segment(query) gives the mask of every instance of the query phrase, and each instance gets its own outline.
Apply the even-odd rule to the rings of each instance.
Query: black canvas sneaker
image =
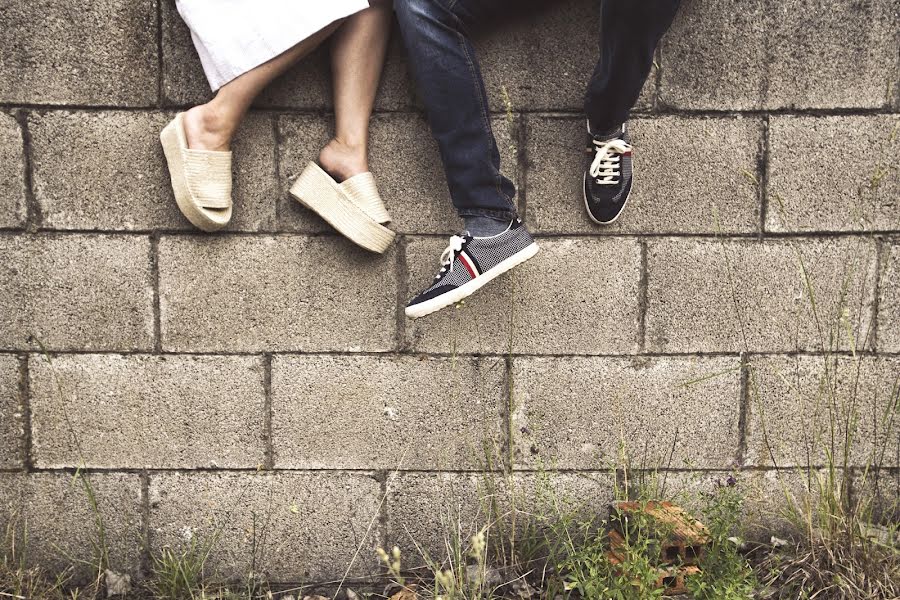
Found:
[[[624,123],[622,128],[611,137],[591,134],[588,129],[588,152],[591,157],[591,162],[584,176],[583,192],[586,210],[591,220],[599,224],[611,224],[618,218],[625,206],[631,190],[633,174],[632,165],[632,149]]]
[[[522,263],[535,255],[539,248],[520,220],[516,219],[505,232],[491,237],[478,238],[465,234],[460,236],[454,235],[441,257],[441,269],[430,286],[410,301],[405,310],[407,317],[414,318],[425,316],[464,299],[498,276]]]

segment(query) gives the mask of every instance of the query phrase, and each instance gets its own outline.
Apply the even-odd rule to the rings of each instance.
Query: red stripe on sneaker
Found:
[[[461,261],[473,279],[479,276],[475,267],[473,262],[468,255],[464,252],[460,252],[459,257]]]

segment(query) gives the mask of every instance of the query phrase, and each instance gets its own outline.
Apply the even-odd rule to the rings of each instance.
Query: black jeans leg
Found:
[[[596,133],[607,133],[619,128],[625,121],[638,98],[652,66],[654,54],[658,42],[671,25],[681,0],[603,0],[601,7],[601,55],[588,85],[585,101],[585,111],[590,121],[592,131]]]
[[[395,0],[395,7],[401,32],[409,55],[409,63],[424,102],[432,133],[439,147],[452,201],[460,216],[486,216],[504,220],[511,220],[516,213],[512,199],[515,194],[514,184],[500,172],[500,156],[492,130],[487,96],[473,45],[467,29],[495,15],[500,7],[514,5],[510,0]]]

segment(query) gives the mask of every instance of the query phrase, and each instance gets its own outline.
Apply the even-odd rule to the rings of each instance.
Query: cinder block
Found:
[[[790,3],[767,0],[736,2],[729,0],[700,0],[684,4],[669,34],[663,39],[660,102],[682,109],[707,109],[878,108],[888,105],[891,81],[895,78],[896,52],[900,28],[895,4],[890,0],[873,0],[865,2],[830,2],[826,8],[813,0],[799,0]]]
[[[23,465],[23,441],[24,433],[23,408],[20,390],[19,359],[14,355],[0,355],[0,469],[20,469]]]
[[[390,227],[396,231],[408,233],[454,233],[461,230],[462,223],[452,205],[437,145],[433,140],[428,125],[423,117],[413,114],[381,115],[374,116],[370,124],[370,167],[378,182],[380,192],[394,220]],[[314,232],[331,230],[328,224],[287,195],[287,189],[310,161],[316,160],[322,147],[331,139],[333,120],[319,116],[290,116],[279,119],[281,145],[281,173],[284,178],[283,206],[280,212],[282,228],[293,231]],[[514,130],[517,125],[508,123],[504,117],[495,117],[491,124],[501,152],[501,167],[505,175],[517,182],[517,153]]]
[[[62,0],[37,0],[6,3],[3,10],[3,27],[0,33],[0,45],[4,50],[4,58],[0,66],[0,102],[35,104],[82,104],[123,106],[149,105],[157,101],[157,53],[156,0],[129,1],[125,0],[103,0],[82,5],[76,11],[70,2]]]
[[[199,104],[208,100],[212,94],[190,35],[190,31],[177,12],[173,0],[164,0],[162,6],[164,93],[166,102],[177,105]],[[301,61],[263,91],[256,103],[257,106],[297,109],[324,109],[333,107],[332,96],[329,41]],[[411,104],[411,90],[406,71],[405,52],[399,37],[399,32],[395,31],[389,47],[389,52],[376,101],[376,110],[401,110]]]
[[[18,124],[12,116],[0,112],[0,227],[18,227],[24,224],[26,217],[25,182],[25,173],[23,143],[22,133]]]
[[[842,466],[846,455],[849,466],[867,466],[873,462],[873,457],[881,457],[883,467],[896,467],[899,437],[895,413],[898,400],[898,384],[897,375],[900,371],[900,359],[892,357],[877,357],[771,356],[752,358],[748,389],[750,396],[750,416],[747,435],[748,463],[765,467],[828,466],[828,455],[832,456],[836,466]],[[849,433],[851,445],[844,446]]]
[[[507,109],[503,92],[505,88],[513,110],[545,110],[560,109],[582,112],[586,87],[599,57],[600,37],[599,3],[588,0],[567,0],[563,2],[543,3],[531,3],[531,7],[503,13],[496,24],[476,33],[476,43],[492,110],[502,113]],[[638,108],[651,108],[655,94],[655,70],[651,74],[637,103]]]
[[[63,473],[0,474],[0,525],[5,533],[7,524],[15,533],[28,565],[41,567],[53,574],[60,574],[69,567],[73,568],[71,584],[85,584],[96,576],[98,550],[107,551],[110,569],[136,577],[139,573],[142,542],[141,504],[141,483],[137,474],[81,472],[78,476]],[[96,510],[92,505],[91,495],[96,502]]]
[[[0,347],[7,349],[34,349],[39,344],[50,350],[150,350],[153,345],[153,314],[149,240],[143,237],[102,235],[75,235],[0,235]]]
[[[499,449],[504,443],[503,422],[506,405],[505,364],[502,358],[465,359],[361,356],[278,356],[273,362],[272,385],[273,437],[277,468],[324,469],[430,469],[453,470],[486,468],[485,448]]]
[[[648,468],[705,468],[728,467],[736,462],[739,436],[740,380],[740,360],[736,357],[696,358],[673,357],[652,359],[567,357],[563,358],[516,358],[513,362],[513,413],[511,423],[515,465],[520,468],[584,469],[613,469],[620,463],[623,451],[631,465],[643,465]]]
[[[900,177],[896,171],[900,160],[900,117],[893,115],[873,116],[799,117],[773,117],[770,122],[770,150],[768,184],[767,230],[779,232],[792,231],[843,231],[900,230]],[[835,160],[835,156],[864,158],[849,169],[846,161]]]
[[[51,365],[40,355],[32,355],[29,369],[32,418],[32,441],[36,467],[51,468],[86,466],[92,468],[253,468],[264,463],[264,408],[263,366],[259,358],[230,356],[66,355],[54,358]]]
[[[407,342],[417,351],[447,353],[501,353],[569,354],[624,353],[636,351],[638,327],[638,284],[640,277],[640,247],[636,239],[538,239],[541,250],[536,256],[511,272],[495,280],[456,307],[451,306],[439,312],[406,324]],[[409,239],[406,253],[410,298],[431,283],[440,266],[438,260],[446,242],[440,239]]]
[[[44,226],[57,229],[140,230],[159,229],[194,229],[177,208],[158,134],[171,118],[172,114],[128,112],[51,112],[32,116],[29,126],[32,134],[35,195],[42,209]],[[272,117],[254,114],[249,116],[237,134],[234,146],[234,218],[228,229],[253,230],[270,228],[274,224],[277,201],[279,195],[275,171],[275,138]]]
[[[225,577],[246,578],[251,571],[260,572],[274,582],[319,582],[339,580],[344,576],[371,576],[377,572],[375,549],[382,544],[382,529],[380,520],[381,484],[370,475],[359,473],[206,473],[166,473],[150,476],[150,518],[151,552],[157,552],[166,545],[181,549],[192,543],[205,550],[211,546],[208,567]]]
[[[852,328],[858,348],[870,345],[866,333],[870,326],[875,274],[875,251],[873,242],[862,238],[838,239],[765,240],[661,239],[648,241],[648,300],[646,316],[646,347],[652,352],[735,352],[743,350],[766,352],[847,348],[847,323]],[[846,309],[846,323],[842,322],[842,313]]]
[[[585,122],[580,118],[529,117],[527,122],[529,171],[527,216],[529,224],[539,233],[744,233],[759,230],[759,203],[757,187],[747,175],[756,174],[761,134],[760,122],[754,119],[664,117],[655,119],[634,119],[629,125],[634,151],[634,183],[627,207],[618,221],[612,225],[600,227],[590,220],[584,207],[583,177],[592,157],[585,154],[586,139]],[[696,139],[706,140],[702,148],[697,145]]]
[[[413,567],[425,564],[424,554],[439,562],[447,557],[447,546],[459,542],[465,550],[470,547],[471,537],[484,527],[489,547],[509,542],[500,537],[514,533],[520,540],[525,533],[533,534],[564,515],[582,514],[591,517],[604,516],[613,497],[614,485],[613,476],[605,473],[553,473],[505,475],[501,474],[410,473],[389,477],[387,485],[387,545],[401,548],[403,566]]]
[[[879,350],[890,352],[900,352],[900,243],[885,244],[882,249],[882,262],[880,275],[880,295],[878,311],[877,336],[877,345]]]
[[[172,351],[247,352],[300,351],[388,351],[396,346],[396,249],[378,256],[352,246],[350,242],[338,237],[272,236],[202,236],[180,237],[164,236],[159,244],[160,306],[163,347]]]

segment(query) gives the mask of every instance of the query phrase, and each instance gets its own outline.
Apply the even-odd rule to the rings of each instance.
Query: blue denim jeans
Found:
[[[500,170],[500,156],[491,127],[488,99],[470,34],[471,30],[502,16],[503,11],[519,12],[523,0],[394,0],[401,32],[408,52],[411,69],[423,99],[433,135],[438,144],[452,200],[460,216],[485,216],[506,220],[515,216],[515,186]],[[605,132],[621,125],[638,97],[651,67],[656,46],[673,19],[680,0],[603,0],[601,7],[601,57],[588,85],[585,110],[595,132]]]

